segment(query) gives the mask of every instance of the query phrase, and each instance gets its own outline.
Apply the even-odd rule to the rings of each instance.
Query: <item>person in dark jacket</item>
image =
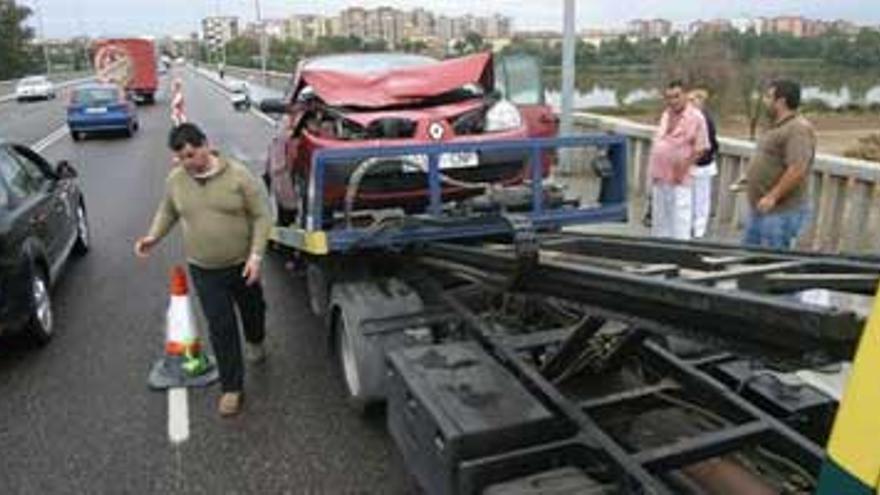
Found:
[[[695,89],[689,93],[690,101],[702,112],[706,125],[710,147],[696,162],[695,166],[691,168],[693,195],[693,219],[692,223],[693,235],[695,239],[703,238],[706,234],[711,212],[713,178],[718,172],[716,161],[718,145],[715,122],[705,107],[708,96],[708,91],[701,89]]]

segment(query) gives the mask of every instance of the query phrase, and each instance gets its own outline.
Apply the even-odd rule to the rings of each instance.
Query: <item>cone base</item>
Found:
[[[211,384],[219,379],[219,373],[213,357],[205,355],[207,364],[199,374],[195,375],[186,372],[184,365],[186,358],[182,356],[166,356],[155,362],[148,376],[148,384],[151,389],[160,390],[182,387],[203,387]]]

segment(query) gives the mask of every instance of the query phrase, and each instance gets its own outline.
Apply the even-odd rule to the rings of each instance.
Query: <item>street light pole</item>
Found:
[[[260,30],[260,47],[261,69],[261,75],[263,83],[266,84],[267,56],[267,48],[266,28],[265,23],[262,19],[259,0],[255,0],[256,18],[259,30]]]
[[[46,37],[43,19],[43,14],[42,9],[40,5],[39,0],[34,0],[35,6],[35,10],[37,11],[39,27],[42,44],[42,49],[45,63],[46,67],[46,75],[51,74],[51,63],[48,50],[47,38]]]
[[[573,131],[573,100],[575,73],[575,0],[564,0],[564,15],[562,61],[561,108],[560,125],[560,135],[564,136],[571,135]],[[565,174],[572,173],[574,157],[571,149],[564,149],[559,152],[560,164],[560,171]]]

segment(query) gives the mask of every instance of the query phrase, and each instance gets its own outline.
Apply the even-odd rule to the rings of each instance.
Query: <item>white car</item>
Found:
[[[44,76],[31,76],[21,79],[15,88],[16,97],[18,101],[37,99],[45,99],[56,98],[55,85]]]
[[[226,86],[229,93],[229,96],[234,108],[240,111],[244,111],[249,109],[251,104],[250,94],[250,90],[247,82],[239,80],[233,80],[228,82]]]

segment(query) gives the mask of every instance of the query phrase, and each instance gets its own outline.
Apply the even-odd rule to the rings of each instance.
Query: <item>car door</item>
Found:
[[[53,225],[57,220],[58,207],[64,208],[56,201],[48,190],[51,185],[46,182],[37,181],[23,167],[11,148],[3,145],[0,149],[0,173],[6,183],[10,193],[10,206],[16,219],[15,231],[27,232],[39,242],[51,265],[56,266],[60,251],[64,248],[60,244],[65,241]]]
[[[50,196],[49,200],[52,205],[49,222],[53,241],[53,256],[64,256],[74,240],[76,235],[76,200],[74,180],[59,180],[55,175],[53,167],[39,155],[28,148],[20,145],[12,145],[11,150],[13,155],[41,192]]]
[[[515,54],[511,55],[499,56],[495,59],[495,88],[507,99],[513,103],[520,109],[530,137],[555,137],[558,131],[558,119],[551,106],[546,104],[541,66],[537,58],[526,54]]]

